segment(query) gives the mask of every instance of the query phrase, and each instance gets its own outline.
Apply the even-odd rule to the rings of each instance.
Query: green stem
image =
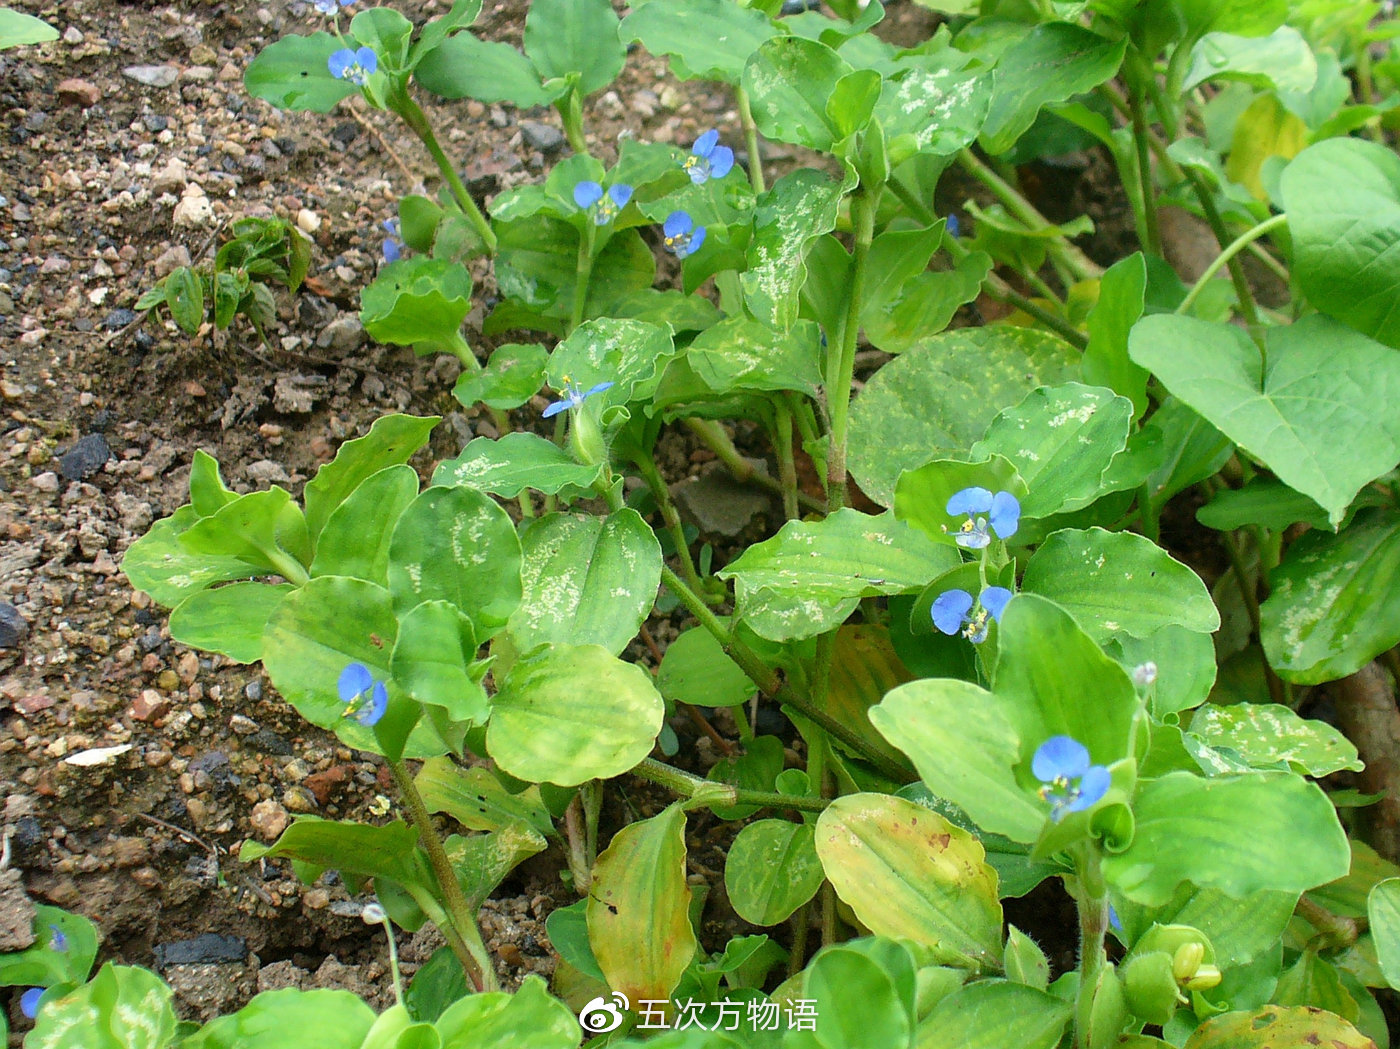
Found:
[[[481,240],[488,254],[495,254],[497,239],[488,221],[478,207],[458,175],[454,166],[442,149],[423,110],[406,93],[390,101],[391,107],[400,116],[428,150],[450,190],[456,203],[466,216]]]
[[[565,135],[570,147],[576,154],[585,155],[589,153],[582,127],[582,103],[577,84],[573,84],[565,95],[554,103],[560,115]]]
[[[1176,308],[1175,313],[1180,314],[1187,313],[1206,286],[1218,273],[1221,268],[1231,262],[1239,252],[1256,240],[1287,223],[1287,214],[1277,214],[1259,223],[1229,243],[1212,262],[1194,284],[1181,304]]]
[[[763,193],[766,187],[756,126],[753,119],[747,94],[742,87],[735,85],[735,94],[748,155],[748,168],[751,185],[756,194]]]
[[[779,474],[785,519],[795,520],[800,517],[796,471],[793,450],[793,419],[791,409],[784,395],[779,394],[774,404],[775,412],[773,431],[775,450],[778,458]]]
[[[688,416],[684,421],[686,427],[706,445],[724,464],[734,479],[740,483],[754,483],[780,496],[784,495],[780,481],[754,469],[753,465],[739,452],[721,425],[713,421]],[[803,492],[798,491],[797,497],[802,506],[816,513],[826,513],[826,505]]]
[[[386,759],[389,768],[412,822],[417,830],[438,884],[448,920],[442,931],[458,957],[470,982],[478,992],[498,990],[498,986],[494,970],[473,914],[426,806],[402,760]]]
[[[704,592],[704,585],[698,573],[685,538],[684,527],[666,484],[650,455],[634,460],[640,474],[658,505],[664,524],[672,538],[682,570],[688,583],[698,592]]]
[[[582,812],[581,792],[574,795],[565,810],[565,837],[567,845],[567,859],[575,890],[581,897],[590,890],[592,866],[588,857],[585,832],[580,819]]]
[[[1032,271],[1025,271],[1020,274],[1034,290],[1040,293],[1043,298],[1057,306],[1063,307],[1063,300],[1054,290],[1039,274]]]
[[[302,586],[309,582],[310,576],[306,568],[292,556],[279,548],[275,550],[263,550],[280,574],[289,582],[297,586]]]
[[[867,262],[873,238],[875,212],[882,187],[860,187],[850,197],[850,210],[854,236],[851,275],[847,290],[846,314],[839,333],[829,348],[825,378],[831,422],[830,441],[828,452],[828,506],[833,510],[843,508],[847,502],[846,458],[849,408],[856,350],[860,325],[860,313],[864,303]]]
[[[1364,918],[1354,919],[1335,914],[1305,895],[1300,897],[1294,912],[1307,921],[1320,933],[1327,947],[1333,949],[1341,949],[1353,945],[1368,926],[1368,921]]]
[[[793,926],[792,942],[787,969],[789,978],[796,976],[804,968],[810,920],[810,899],[800,906],[792,918]]]
[[[701,799],[705,804],[736,805],[754,805],[779,809],[812,812],[822,812],[830,802],[826,799],[744,789],[726,783],[704,779],[647,757],[631,771],[636,775],[660,785],[684,797]]]
[[[1198,171],[1188,168],[1183,171],[1201,205],[1203,213],[1222,249],[1227,250],[1232,241],[1209,187]],[[1242,313],[1251,329],[1258,328],[1260,321],[1256,304],[1246,276],[1237,258],[1230,256],[1227,261]],[[1265,352],[1261,343],[1260,352],[1262,358]]]
[[[577,256],[575,288],[568,331],[570,334],[582,323],[585,311],[594,260],[594,249],[597,227],[588,221],[585,234],[580,240]]]
[[[450,336],[447,348],[463,365],[466,370],[474,373],[481,370],[481,365],[477,360],[471,347],[459,331],[453,331]]]
[[[1153,256],[1162,257],[1162,242],[1152,174],[1152,167],[1148,135],[1149,127],[1143,103],[1143,76],[1136,63],[1132,63],[1129,69],[1129,103],[1135,143],[1141,210],[1142,225],[1139,232],[1144,249]],[[1152,75],[1150,68],[1146,75],[1149,79]]]
[[[1075,1010],[1075,1046],[1079,1049],[1089,1049],[1094,999],[1107,958],[1103,947],[1108,926],[1108,897],[1100,866],[1100,858],[1094,843],[1083,843],[1077,851],[1080,896],[1077,901],[1080,920],[1080,977]]]
[[[963,169],[992,192],[1011,214],[1031,229],[1038,230],[1053,226],[1034,206],[967,148],[958,153],[958,162]],[[1051,250],[1058,253],[1079,280],[1093,279],[1102,275],[1103,269],[1093,262],[1079,249],[1061,237],[1051,243]]]

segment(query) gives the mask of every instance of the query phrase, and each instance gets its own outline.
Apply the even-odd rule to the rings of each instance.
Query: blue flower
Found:
[[[345,48],[338,50],[329,56],[327,64],[330,72],[334,77],[348,80],[357,85],[362,86],[367,82],[368,76],[377,72],[378,63],[377,54],[369,47],[363,46],[355,50]]]
[[[1103,798],[1111,784],[1111,774],[1105,766],[1091,764],[1089,751],[1083,744],[1069,736],[1059,735],[1048,739],[1039,746],[1032,759],[1032,773],[1043,783],[1038,793],[1042,799],[1052,803],[1051,818],[1057,823],[1068,813],[1086,810]]]
[[[382,223],[382,228],[391,235],[382,243],[382,250],[385,261],[391,263],[401,259],[404,246],[401,239],[401,227],[399,218],[389,218]]]
[[[989,545],[993,535],[1002,540],[1010,538],[1018,530],[1020,510],[1019,502],[1011,493],[1003,491],[993,494],[987,489],[979,487],[968,487],[954,494],[947,503],[946,512],[953,517],[966,515],[967,519],[953,538],[958,545],[970,549],[983,549]],[[990,518],[978,516],[990,512]]]
[[[338,681],[339,700],[348,705],[342,717],[353,717],[361,724],[368,727],[377,723],[386,712],[388,699],[385,683],[375,681],[369,669],[361,663],[350,663],[342,672]]]
[[[961,633],[975,644],[985,641],[989,628],[989,620],[999,621],[1006,605],[1014,595],[1008,588],[993,586],[984,589],[976,603],[968,591],[957,589],[945,591],[936,598],[931,608],[931,617],[937,629],[950,636]],[[974,614],[972,610],[975,603],[980,605],[980,609]]]
[[[664,241],[665,247],[673,252],[678,258],[683,259],[699,251],[704,241],[706,232],[704,227],[695,227],[691,217],[686,211],[675,211],[668,216],[663,226]]]
[[[960,223],[956,215],[951,213],[947,216],[945,229],[948,235],[955,239],[959,238],[960,232]]]
[[[564,391],[565,397],[551,404],[542,411],[542,418],[549,418],[567,409],[580,408],[586,399],[615,385],[611,380],[597,384],[586,391],[582,390],[565,376],[564,381],[566,385]]]
[[[20,999],[20,1008],[24,1016],[32,1020],[36,1017],[39,1001],[45,991],[44,987],[33,987],[24,992]]]
[[[711,178],[723,178],[734,166],[734,153],[729,147],[717,145],[719,135],[717,130],[711,129],[698,137],[692,147],[691,153],[683,160],[683,169],[687,171],[693,184],[699,185]]]
[[[586,211],[592,208],[595,225],[604,225],[612,221],[631,199],[633,189],[630,185],[620,184],[609,187],[606,192],[597,181],[586,180],[578,183],[573,190],[574,201],[579,208]]]
[[[336,13],[338,7],[349,7],[355,0],[339,0],[338,5],[336,0],[313,0],[313,6],[319,13],[326,16],[330,16]]]
[[[67,937],[57,925],[51,923],[49,927],[51,931],[50,949],[60,953],[68,951],[69,942]]]

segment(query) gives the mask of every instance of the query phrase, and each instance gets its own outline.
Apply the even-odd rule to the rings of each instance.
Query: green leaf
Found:
[[[860,69],[842,76],[836,83],[832,93],[826,102],[825,111],[828,125],[833,129],[836,140],[840,141],[863,130],[868,124],[881,92],[882,81],[879,72],[869,69]]]
[[[440,17],[429,21],[422,29],[410,52],[408,67],[416,67],[421,59],[452,34],[473,24],[479,16],[482,6],[482,0],[456,0],[449,11]]]
[[[544,373],[548,355],[543,346],[537,343],[525,344],[512,344],[501,345],[494,350],[486,367],[478,371],[464,371],[453,388],[453,395],[464,405],[470,407],[482,401],[492,408],[504,411],[522,406],[538,392],[544,381]]]
[[[1004,1049],[1009,1045],[1020,1049],[1055,1049],[1072,1011],[1071,1004],[1043,991],[1018,983],[998,981],[980,981],[968,985],[943,998],[919,1025],[914,1044],[919,1049]]]
[[[813,828],[808,824],[776,819],[764,819],[746,825],[733,840],[725,861],[725,888],[731,904],[740,917],[754,925],[773,926],[784,921],[816,894],[824,878],[822,865],[815,850]]]
[[[657,816],[625,826],[595,862],[593,884],[586,907],[589,942],[609,987],[628,996],[629,1001],[668,999],[698,947],[688,914],[691,891],[686,878],[685,811],[674,803]]]
[[[1189,91],[1202,83],[1213,80],[1238,80],[1263,88],[1273,88],[1282,92],[1306,93],[1313,88],[1318,72],[1318,61],[1300,32],[1290,26],[1282,26],[1265,36],[1251,37],[1220,33],[1208,33],[1196,42],[1191,51],[1191,61],[1182,85],[1182,91]]]
[[[1261,606],[1261,638],[1271,666],[1285,679],[1309,685],[1346,677],[1400,641],[1400,596],[1395,584],[1400,578],[1400,517],[1387,509],[1373,508],[1361,511],[1352,524],[1336,535],[1313,529],[1291,546],[1281,565],[1270,574],[1270,596]]]
[[[93,980],[56,1000],[43,1002],[32,1030],[23,1041],[32,1049],[71,1049],[77,1045],[94,1049],[164,1049],[174,1043],[177,1021],[171,1004],[173,991],[156,973],[139,967],[118,965],[108,962]]]
[[[164,283],[166,302],[174,320],[187,334],[194,334],[205,320],[204,293],[202,279],[191,268],[181,266],[169,274]]]
[[[1005,152],[1031,126],[1039,110],[1048,103],[1064,101],[1104,83],[1116,73],[1125,55],[1126,39],[1111,40],[1068,22],[1052,22],[1039,25],[1003,53],[997,64],[990,107],[981,134],[981,144],[991,154]]]
[[[624,663],[600,646],[553,644],[517,661],[499,684],[486,737],[487,750],[500,767],[513,776],[531,782],[573,786],[590,779],[604,779],[626,772],[647,756],[662,726],[664,704],[649,675],[637,665]]]
[[[992,421],[984,438],[970,449],[972,459],[983,459],[996,452],[1012,462],[1029,491],[1020,504],[1023,518],[1042,518],[1087,507],[1105,493],[1103,480],[1112,458],[1125,448],[1132,424],[1133,406],[1131,401],[1103,388],[1071,383],[1052,387],[1040,387],[1014,408],[1006,409]]]
[[[335,77],[329,72],[328,61],[331,55],[346,45],[341,39],[326,32],[318,32],[308,36],[288,34],[261,50],[244,72],[244,86],[251,96],[265,100],[280,109],[329,113],[341,100],[360,92],[360,88],[347,80]]]
[[[1035,941],[1013,925],[1009,925],[1004,955],[1004,965],[1008,980],[1045,991],[1049,983],[1049,963],[1043,951]]]
[[[1196,513],[1198,523],[1220,531],[1230,531],[1250,525],[1260,525],[1274,532],[1283,532],[1295,523],[1304,522],[1316,529],[1328,529],[1326,513],[1310,498],[1269,477],[1255,477],[1239,489],[1224,488]]]
[[[966,515],[953,516],[947,513],[947,505],[954,494],[969,487],[981,487],[993,492],[1006,491],[1022,501],[1029,495],[1026,486],[1009,460],[997,453],[982,462],[970,463],[954,460],[936,460],[902,473],[895,488],[894,511],[896,518],[907,522],[938,544],[956,549],[957,530],[967,521]],[[960,560],[951,566],[959,567]]]
[[[290,987],[259,994],[237,1012],[217,1018],[204,1026],[193,1038],[181,1043],[182,1049],[260,1049],[272,1043],[292,1042],[306,1049],[343,1049],[360,1045],[374,1023],[374,1012],[351,991],[331,989],[302,990]]]
[[[814,636],[840,624],[853,611],[862,597],[905,592],[921,588],[939,573],[955,566],[958,556],[952,548],[941,547],[888,513],[875,518],[846,507],[818,522],[789,522],[772,538],[750,547],[717,575],[736,580],[737,607],[744,622],[761,636],[776,640],[790,640]]]
[[[729,657],[711,633],[702,627],[694,627],[684,631],[667,645],[657,676],[657,688],[666,700],[699,706],[730,707],[745,703],[754,696],[755,686],[744,671]]]
[[[1122,635],[1146,639],[1165,626],[1179,625],[1195,632],[1210,633],[1220,626],[1219,614],[1201,578],[1142,535],[1125,532],[1114,533],[1096,527],[1085,531],[1068,529],[1052,534],[1028,561],[1021,589],[1050,598],[1071,613],[1099,644]]]
[[[471,994],[462,967],[450,947],[444,945],[435,951],[413,976],[411,982],[404,995],[404,1006],[415,1020],[428,1023],[436,1021],[449,1006]]]
[[[680,61],[672,63],[672,73],[681,79],[719,80],[732,85],[738,85],[746,62],[759,46],[779,32],[773,22],[759,11],[741,6],[729,0],[650,0],[645,4],[634,8],[622,22],[620,33],[624,41],[640,41],[651,54],[676,56]]]
[[[295,588],[290,585],[273,585],[247,581],[194,592],[172,611],[169,622],[171,637],[196,649],[219,652],[239,663],[248,664],[261,660],[263,631],[267,620],[283,598]]]
[[[821,365],[820,328],[811,321],[798,321],[786,333],[743,317],[734,317],[722,321],[698,335],[686,350],[686,360],[696,375],[716,394],[725,394],[740,391],[767,391],[796,390],[815,398],[822,382]]]
[[[475,1046],[510,1046],[514,1049],[574,1049],[579,1037],[579,1024],[571,1010],[548,993],[545,982],[535,973],[526,976],[516,993],[493,992],[470,995],[451,1005],[436,1022],[435,1028],[441,1038],[442,1049],[468,1049]]]
[[[510,636],[522,653],[544,644],[597,645],[617,656],[634,637],[656,601],[662,562],[660,546],[652,530],[635,510],[624,508],[604,518],[561,513],[547,515],[534,521],[521,537],[523,598],[508,623]]]
[[[398,757],[422,709],[407,699],[390,677],[389,661],[398,628],[388,591],[373,584],[343,577],[325,576],[314,579],[282,600],[268,619],[263,642],[263,663],[275,687],[309,722],[331,730],[351,746]],[[372,728],[344,716],[347,708],[338,695],[337,682],[346,665],[356,662],[366,665],[377,679],[386,681],[389,695],[388,713]]]
[[[619,38],[619,21],[608,0],[532,0],[527,14],[524,35],[524,51],[544,81],[578,74],[580,94],[586,96],[604,88],[618,76],[625,63],[626,47]]]
[[[445,349],[461,341],[460,328],[471,307],[472,281],[467,268],[459,262],[417,255],[388,264],[361,293],[360,317],[366,331],[376,341],[406,346],[424,343]]]
[[[1036,387],[1077,380],[1080,354],[1058,338],[1032,329],[994,326],[941,333],[915,345],[879,370],[855,400],[851,411],[848,468],[864,492],[879,504],[891,505],[899,473],[940,457],[961,457],[982,435],[1001,408],[1020,401]]]
[[[564,449],[536,434],[517,431],[499,439],[474,438],[458,457],[440,462],[432,478],[435,485],[464,485],[491,494],[514,498],[528,488],[552,495],[572,486],[586,489],[592,486],[601,472],[601,463],[589,465],[580,463]]]
[[[956,262],[952,269],[919,273],[905,283],[883,311],[864,316],[862,322],[867,339],[878,348],[888,353],[902,353],[923,339],[946,328],[959,307],[976,299],[994,261],[986,252],[975,251]]]
[[[1104,858],[1106,880],[1130,899],[1151,905],[1165,904],[1182,881],[1214,887],[1236,897],[1264,890],[1299,893],[1345,876],[1351,862],[1346,837],[1325,794],[1316,785],[1290,773],[1265,772],[1205,779],[1181,771],[1141,784],[1132,806],[1137,830],[1127,849]]]
[[[1270,951],[1282,936],[1297,904],[1297,894],[1271,891],[1253,893],[1237,899],[1217,889],[1184,885],[1167,905],[1159,909],[1145,909],[1125,900],[1119,912],[1129,942],[1135,942],[1155,924],[1186,926],[1196,929],[1208,937],[1215,951],[1215,962],[1223,970],[1246,965]]]
[[[293,581],[304,575],[310,560],[310,543],[303,513],[283,488],[272,488],[243,495],[228,503],[211,516],[202,518],[179,536],[177,541],[183,550],[191,554],[238,558],[246,565],[244,574],[281,574]]]
[[[98,952],[98,931],[92,921],[81,915],[43,904],[35,904],[32,925],[35,942],[27,949],[0,954],[0,986],[81,984],[86,982]],[[62,933],[66,940],[63,951],[58,949],[55,933]]]
[[[927,269],[930,258],[943,242],[945,222],[941,219],[933,225],[919,229],[886,230],[874,238],[867,256],[865,281],[860,317],[861,327],[879,326],[879,318],[899,299],[901,287]],[[841,273],[840,289],[844,292],[849,273]]]
[[[747,251],[747,270],[740,276],[746,304],[758,320],[780,331],[791,328],[798,317],[799,293],[807,277],[806,258],[812,241],[835,228],[842,198],[851,187],[845,182],[838,182],[813,169],[801,168],[782,177],[759,198],[753,221],[753,233]]]
[[[387,587],[389,547],[394,526],[403,512],[419,494],[419,479],[415,470],[405,464],[385,468],[359,482],[331,512],[321,529],[310,570],[312,577],[330,575],[349,576]],[[322,495],[312,498],[313,487],[320,479],[320,474],[308,484],[305,495],[318,509],[322,501],[335,497],[328,484]]]
[[[997,875],[985,862],[985,851],[973,835],[923,807],[890,795],[854,794],[835,799],[822,813],[816,825],[816,848],[827,877],[864,926],[876,934],[910,939],[926,949],[936,963],[986,970],[1000,968],[1002,911],[997,892]]]
[[[403,68],[407,56],[409,40],[413,30],[413,24],[398,11],[385,7],[375,7],[361,10],[354,15],[349,26],[350,35],[359,45],[369,47],[376,52],[381,67],[392,70]]]
[[[775,791],[777,778],[782,773],[785,761],[783,742],[777,736],[761,735],[745,741],[735,754],[724,756],[711,767],[706,777],[710,781],[727,784],[742,789],[769,792]],[[709,808],[720,818],[727,820],[742,820],[752,815],[762,807],[749,803],[734,804],[712,803]]]
[[[827,103],[836,94],[838,82],[852,72],[850,65],[830,48],[818,42],[795,36],[776,36],[766,41],[749,56],[742,75],[742,87],[748,96],[754,121],[760,132],[768,138],[829,152],[838,139],[846,136],[827,116]]]
[[[239,854],[242,861],[249,862],[264,858],[289,857],[320,871],[333,868],[360,878],[385,878],[409,889],[424,889],[434,885],[425,852],[418,846],[418,831],[400,819],[384,825],[372,825],[349,821],[332,821],[310,816],[297,818],[271,846],[245,840]]]
[[[1400,878],[1390,878],[1376,884],[1368,895],[1367,914],[1381,969],[1392,989],[1400,989]]]
[[[1334,727],[1321,721],[1302,718],[1283,705],[1246,703],[1228,706],[1205,705],[1197,710],[1191,721],[1190,733],[1212,748],[1227,748],[1253,767],[1266,769],[1284,761],[1294,772],[1318,778],[1343,770],[1361,771],[1365,765],[1358,759],[1356,747]]]
[[[390,664],[394,680],[416,701],[444,708],[454,722],[485,723],[491,705],[480,682],[485,667],[475,668],[476,642],[471,621],[448,602],[435,600],[421,603],[400,617],[398,637],[393,648]]]
[[[671,336],[666,329],[646,322],[605,317],[583,323],[552,351],[546,371],[547,382],[556,390],[564,390],[570,381],[584,390],[608,380],[616,385],[596,396],[597,402],[607,406],[650,397],[659,383],[667,361],[675,352]]]
[[[421,493],[403,512],[395,526],[389,549],[388,580],[396,611],[404,612],[427,600],[447,600],[472,620],[478,640],[485,641],[503,626],[520,601],[520,542],[508,514],[488,496],[472,488],[434,486]]]
[[[439,757],[425,761],[414,781],[429,811],[446,813],[467,829],[477,831],[501,831],[517,823],[526,825],[543,837],[558,837],[552,818],[541,799],[539,786],[532,785],[517,794],[510,793],[497,777],[483,766],[462,767],[449,758]]]
[[[1216,680],[1216,657],[1211,635],[1178,625],[1171,625],[1159,629],[1144,640],[1122,633],[1104,647],[1129,671],[1148,662],[1157,666],[1157,679],[1149,690],[1150,708],[1158,718],[1198,706],[1206,700]]]
[[[1128,341],[1130,330],[1143,314],[1147,278],[1145,261],[1142,253],[1135,253],[1109,268],[1099,280],[1099,298],[1085,321],[1090,336],[1083,357],[1083,377],[1088,383],[1109,388],[1132,401],[1135,419],[1144,412],[1148,403],[1146,392],[1148,372],[1128,358]]]
[[[1297,155],[1284,171],[1280,185],[1294,243],[1296,278],[1309,300],[1320,310],[1392,347],[1400,347],[1400,316],[1394,305],[1400,292],[1400,265],[1393,246],[1400,237],[1400,160],[1387,148],[1357,139],[1337,138],[1317,143]]]
[[[249,567],[241,558],[222,555],[216,557],[186,551],[180,544],[179,538],[201,519],[193,506],[185,505],[172,516],[155,523],[149,531],[128,549],[122,561],[122,570],[136,589],[146,592],[158,603],[167,607],[176,607],[191,594],[216,583],[248,577]]]
[[[1277,474],[1281,480],[1320,503],[1335,527],[1362,486],[1393,468],[1400,455],[1400,419],[1374,407],[1400,395],[1400,356],[1362,335],[1324,317],[1312,315],[1288,327],[1270,328],[1266,336],[1267,366],[1261,361],[1261,350],[1239,329],[1178,316],[1148,316],[1134,328],[1131,345],[1132,358],[1152,370],[1168,389]]]
[[[30,15],[8,8],[0,8],[0,49],[36,44],[59,39],[58,31],[47,23]]]
[[[951,156],[972,143],[982,129],[992,98],[993,78],[985,68],[968,70],[957,67],[962,56],[950,48],[925,57],[922,62],[888,80],[875,111],[894,155],[892,162],[904,153],[925,153],[937,156]]]
[[[914,1022],[917,990],[916,975],[908,948],[886,938],[858,940],[820,950],[803,974],[802,993],[814,1001],[811,1015],[815,1016],[815,1033],[804,1036],[789,1033],[782,1044],[789,1049],[862,1049],[875,1046],[908,1046]]]
[[[440,420],[439,416],[419,417],[392,413],[377,419],[366,434],[341,445],[332,461],[319,469],[315,477],[308,482],[303,495],[308,529],[314,543],[332,514],[362,483],[386,468],[402,464],[427,443],[430,433]]]
[[[425,89],[441,97],[451,99],[472,98],[485,103],[507,102],[523,110],[548,105],[563,94],[567,87],[565,83],[543,86],[540,75],[530,60],[509,44],[481,40],[469,33],[460,33],[451,37],[424,56],[415,71],[415,80]]]
[[[1331,1049],[1375,1049],[1375,1043],[1357,1031],[1350,1023],[1338,1016],[1312,1007],[1286,1007],[1271,1005],[1252,1012],[1238,1011],[1211,1018],[1197,1028],[1186,1043],[1184,1049],[1312,1049],[1319,1045],[1327,1045]]]

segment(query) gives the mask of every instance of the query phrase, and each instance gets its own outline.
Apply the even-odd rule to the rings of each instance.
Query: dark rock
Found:
[[[122,308],[112,310],[103,318],[102,325],[108,331],[121,330],[136,320],[138,315],[134,310]]]
[[[108,409],[103,408],[98,410],[94,415],[89,425],[89,429],[93,432],[98,433],[102,433],[109,429],[113,420],[112,412]]]
[[[267,729],[261,729],[248,737],[248,745],[263,754],[271,756],[290,756],[294,751],[292,744],[283,737]]]
[[[0,649],[17,647],[26,635],[29,628],[28,622],[18,610],[11,604],[7,602],[0,602]]]
[[[548,155],[560,150],[565,143],[565,137],[561,130],[551,125],[534,122],[526,121],[520,125],[524,141],[532,148]]]
[[[246,941],[242,937],[207,933],[191,939],[160,944],[154,948],[155,967],[162,970],[168,966],[198,964],[213,964],[244,961],[248,953]]]
[[[169,119],[165,116],[153,114],[145,114],[142,119],[147,130],[153,133],[158,133],[167,129],[169,125]]]
[[[335,127],[330,133],[331,138],[343,146],[348,146],[359,136],[360,130],[357,124],[353,122],[343,122]]]
[[[93,433],[83,437],[66,453],[59,460],[60,471],[67,480],[79,480],[84,479],[99,471],[113,455],[104,437],[100,434]]]
[[[25,861],[37,850],[42,847],[46,839],[46,835],[39,820],[34,815],[24,815],[15,820],[12,825],[11,842],[12,849],[20,861]]]

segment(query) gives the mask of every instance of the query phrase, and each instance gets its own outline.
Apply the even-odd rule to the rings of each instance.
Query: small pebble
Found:
[[[64,477],[69,480],[79,480],[84,479],[99,471],[113,455],[103,435],[97,434],[88,434],[82,438],[66,453],[59,459],[60,469]]]
[[[8,602],[0,601],[0,649],[17,647],[27,634],[29,629],[29,623],[16,607]]]
[[[179,78],[179,72],[175,67],[167,65],[135,65],[126,67],[122,71],[123,75],[130,79],[147,86],[156,87],[168,87],[174,85]]]

